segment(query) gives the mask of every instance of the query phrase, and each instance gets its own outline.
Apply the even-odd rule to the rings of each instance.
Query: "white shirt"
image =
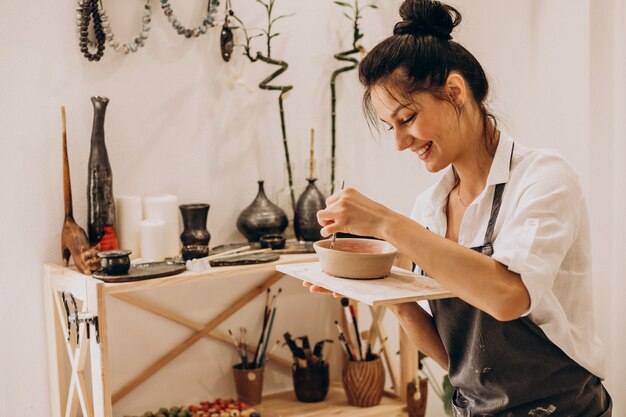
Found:
[[[593,316],[591,258],[589,222],[586,204],[578,178],[572,167],[556,152],[543,149],[528,149],[515,142],[510,172],[509,163],[513,140],[502,132],[488,176],[485,189],[466,209],[459,231],[459,244],[468,247],[483,246],[496,183],[506,183],[493,236],[493,259],[507,266],[509,270],[519,274],[530,295],[530,308],[525,314],[542,329],[546,336],[572,359],[598,377],[605,378],[604,348],[596,333]],[[452,167],[448,167],[440,180],[417,198],[410,218],[434,232],[445,237],[447,225],[446,209],[448,196],[456,183]]]

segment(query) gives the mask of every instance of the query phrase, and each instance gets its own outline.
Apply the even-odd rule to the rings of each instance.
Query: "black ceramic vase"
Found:
[[[288,225],[287,215],[280,207],[270,201],[267,197],[264,191],[264,181],[258,181],[258,193],[255,199],[247,208],[242,211],[237,220],[237,228],[246,238],[250,242],[258,242],[261,236],[268,234],[282,234]]]
[[[208,213],[210,206],[209,204],[198,203],[200,204],[184,204],[179,206],[183,223],[183,231],[180,236],[183,246],[196,245],[201,245],[208,246],[211,236],[206,226],[207,222]]]
[[[94,116],[91,140],[91,146],[88,164],[88,187],[87,191],[88,201],[88,234],[91,245],[100,244],[100,251],[118,249],[118,245],[114,227],[115,223],[115,206],[112,188],[112,173],[105,144],[104,129],[105,114],[109,98],[96,96],[91,98],[94,110]]]
[[[320,231],[321,227],[317,219],[317,212],[325,208],[325,198],[315,184],[316,178],[308,178],[309,185],[300,196],[297,202],[294,218],[294,228],[297,239],[301,241],[316,241],[321,239]]]

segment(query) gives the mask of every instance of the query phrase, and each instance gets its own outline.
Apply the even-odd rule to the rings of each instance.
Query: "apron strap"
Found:
[[[506,183],[500,183],[495,186],[494,196],[492,204],[491,213],[485,235],[484,242],[484,249],[481,251],[489,256],[493,255],[492,242],[493,234],[498,216],[501,204],[502,196]],[[512,160],[514,148],[514,142],[512,146],[509,164],[509,171],[511,168]]]

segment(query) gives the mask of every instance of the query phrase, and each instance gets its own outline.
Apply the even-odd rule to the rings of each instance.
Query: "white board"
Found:
[[[394,304],[413,301],[438,299],[452,297],[451,293],[431,278],[399,268],[393,267],[389,276],[381,279],[365,280],[350,279],[333,277],[323,272],[319,262],[281,265],[276,266],[277,270],[285,274],[341,294],[347,297],[372,306]]]

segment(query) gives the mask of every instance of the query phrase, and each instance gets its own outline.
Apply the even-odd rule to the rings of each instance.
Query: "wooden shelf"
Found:
[[[80,411],[85,417],[112,417],[112,406],[201,339],[208,337],[230,344],[229,337],[218,331],[217,327],[283,277],[283,273],[276,271],[276,265],[316,261],[316,254],[283,254],[277,262],[254,265],[218,267],[202,272],[186,272],[173,276],[123,283],[108,283],[80,273],[75,269],[52,264],[45,264],[43,277],[45,293],[46,323],[48,338],[52,417],[76,417]],[[189,337],[175,346],[117,390],[113,391],[110,381],[107,306],[107,295],[111,295],[135,306],[195,331]],[[266,396],[258,409],[265,412],[264,417],[311,417],[334,416],[367,417],[371,416],[388,417],[404,415],[406,396],[404,387],[415,378],[417,351],[409,344],[404,332],[400,331],[400,383],[393,382],[399,399],[383,397],[381,404],[375,407],[361,408],[348,405],[341,384],[332,384],[326,401],[318,403],[302,403],[297,401],[293,392],[289,392]],[[268,276],[260,284],[244,293],[206,323],[198,323],[139,297],[132,293],[148,289],[180,285],[217,279],[236,279],[258,273]],[[77,344],[74,337],[67,339],[68,332],[66,315],[61,296],[65,292],[71,293],[78,302],[78,311],[82,316],[97,317],[98,337],[86,338],[86,324],[80,325],[80,343]],[[273,362],[290,368],[290,363],[272,357]]]
[[[289,391],[264,397],[262,403],[256,407],[261,413],[262,417],[317,417],[338,416],[361,417],[388,417],[406,415],[405,411],[406,405],[397,400],[388,398],[384,396],[381,402],[378,406],[370,407],[357,407],[349,405],[340,382],[332,383],[325,401],[316,403],[305,403],[297,401],[294,391]]]

